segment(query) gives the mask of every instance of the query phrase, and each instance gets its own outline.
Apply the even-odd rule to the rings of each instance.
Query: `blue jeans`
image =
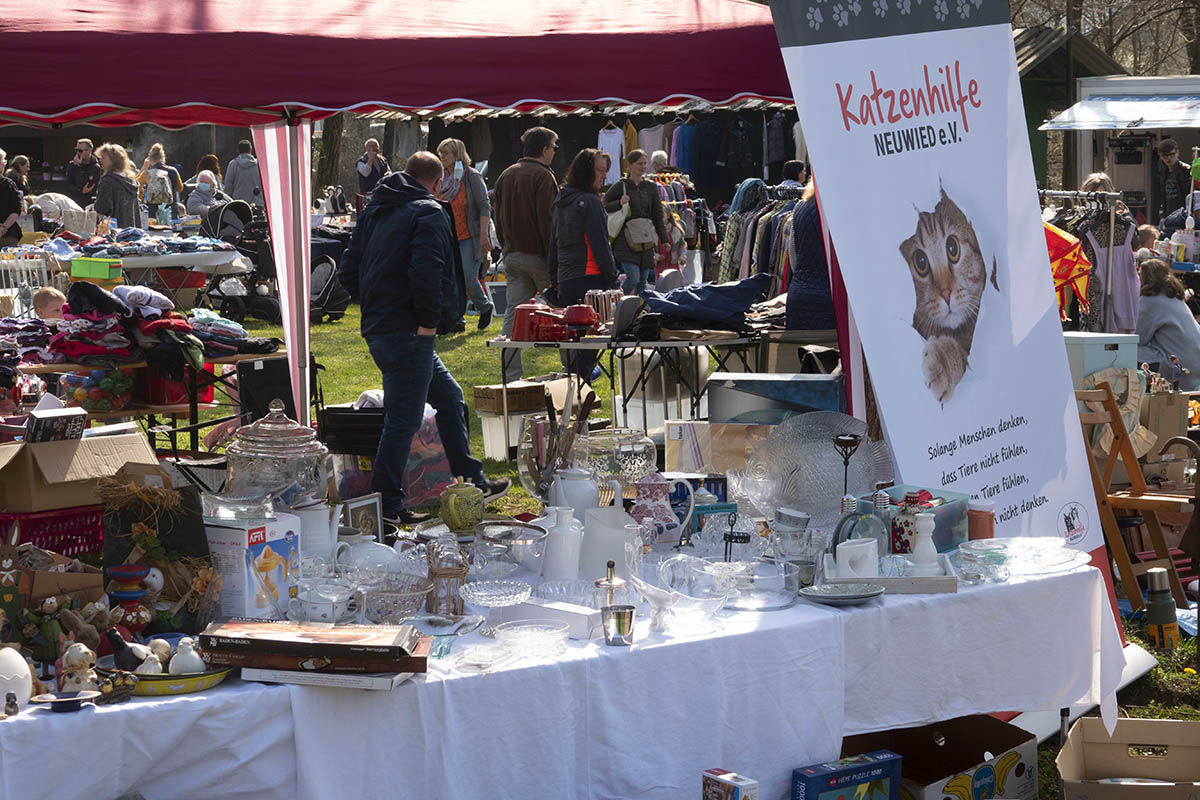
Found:
[[[481,462],[470,455],[466,407],[462,390],[435,352],[435,337],[406,332],[365,337],[371,354],[382,374],[385,418],[374,467],[373,488],[381,493],[383,516],[396,517],[404,507],[404,482],[412,439],[421,427],[426,400],[435,409],[438,433],[454,475],[463,476],[481,485],[486,483]]]
[[[479,277],[480,261],[474,259],[474,245],[472,239],[468,238],[459,241],[462,272],[467,295],[478,314],[491,307],[490,301]]]
[[[631,262],[620,262],[619,267],[625,276],[621,287],[626,295],[642,295],[645,291],[650,270],[641,267]]]

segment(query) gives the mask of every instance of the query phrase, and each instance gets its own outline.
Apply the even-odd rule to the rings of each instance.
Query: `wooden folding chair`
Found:
[[[1077,401],[1093,404],[1081,408],[1080,416],[1098,509],[1108,549],[1117,566],[1119,577],[1134,611],[1141,609],[1146,604],[1137,578],[1152,568],[1161,567],[1167,570],[1172,593],[1178,608],[1188,609],[1189,604],[1173,560],[1170,555],[1157,514],[1161,511],[1188,511],[1193,507],[1187,499],[1175,496],[1147,493],[1147,486],[1110,385],[1102,382],[1095,390],[1076,390]],[[1153,547],[1154,558],[1136,563],[1132,560],[1118,526],[1115,513],[1116,508],[1135,511],[1144,518],[1150,541]],[[1115,436],[1102,470],[1098,467],[1096,457],[1088,442],[1088,425],[1109,424]],[[1117,461],[1123,462],[1131,484],[1130,489],[1113,492],[1109,488]],[[1096,403],[1103,407],[1100,411],[1091,410]]]

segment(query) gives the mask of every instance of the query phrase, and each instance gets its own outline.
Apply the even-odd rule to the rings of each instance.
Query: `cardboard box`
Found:
[[[702,800],[759,800],[759,785],[757,781],[720,768],[706,769],[702,774]]]
[[[747,463],[757,448],[768,435],[774,426],[762,424],[713,423],[668,420],[666,424],[665,447],[665,471],[674,471],[713,473],[724,473],[731,469],[745,469]]]
[[[112,280],[122,277],[122,263],[121,259],[77,257],[70,262],[70,273],[73,278],[92,278],[104,280]]]
[[[81,439],[88,422],[87,410],[77,407],[61,407],[63,408],[34,409],[30,411],[26,425],[25,442],[33,443]]]
[[[521,380],[508,383],[506,392],[503,384],[489,385],[478,385],[474,387],[474,407],[477,412],[504,413],[503,399],[506,393],[508,404],[507,410],[511,413],[531,411],[545,411],[546,383]]]
[[[78,440],[34,443],[13,442],[0,444],[0,508],[12,511],[42,511],[100,504],[95,485],[100,477],[112,477],[126,463],[155,465],[159,462],[142,434],[125,434],[113,436],[91,437]]]
[[[601,612],[597,609],[560,601],[553,601],[532,597],[520,604],[500,609],[499,617],[506,621],[511,621],[531,619],[551,619],[569,624],[568,635],[570,639],[587,640],[597,635],[602,635],[602,627]]]
[[[1065,800],[1190,800],[1200,793],[1200,722],[1190,721],[1138,719],[1118,719],[1113,736],[1109,737],[1099,717],[1081,717],[1070,729],[1066,743],[1057,757],[1056,763],[1062,782]],[[1119,784],[1105,781],[1117,778],[1137,778],[1163,782],[1159,784]]]
[[[1140,408],[1140,422],[1158,437],[1154,447],[1140,459],[1147,463],[1184,459],[1186,451],[1181,448],[1173,448],[1163,455],[1158,452],[1169,438],[1177,436],[1186,437],[1188,426],[1188,395],[1181,393],[1157,393],[1143,395]]]
[[[81,608],[84,604],[101,599],[104,593],[103,575],[101,569],[84,564],[80,572],[65,572],[74,559],[55,553],[51,553],[55,565],[48,571],[23,570],[19,590],[24,607],[31,607],[44,598],[52,596],[68,596],[78,601],[74,608]]]
[[[220,612],[222,616],[264,619],[279,619],[285,617],[289,599],[294,595],[294,586],[299,577],[300,553],[300,519],[293,514],[277,513],[274,520],[223,520],[205,519],[205,529],[214,565],[223,578]],[[255,568],[255,563],[267,568],[260,573]]]
[[[884,748],[898,754],[902,760],[901,776],[906,795],[918,800],[972,800],[977,797],[1036,799],[1038,795],[1037,778],[1037,740],[1035,735],[990,716],[975,715],[919,727],[846,737],[843,744],[843,753]]]
[[[843,375],[831,375],[791,373],[781,374],[748,374],[725,372],[717,372],[709,376],[707,387],[710,423],[765,423],[776,424],[793,415],[815,410],[825,410],[844,413],[846,405]]]
[[[794,769],[792,775],[791,800],[841,800],[845,798],[860,798],[864,800],[901,800],[901,757],[884,749]]]
[[[1184,474],[1186,466],[1186,461],[1181,459],[1148,463],[1138,462],[1139,467],[1148,485],[1156,484],[1155,478],[1159,478],[1174,481],[1177,489],[1184,486]],[[1122,487],[1130,485],[1129,476],[1123,461],[1117,460],[1109,487]],[[1097,452],[1097,467],[1102,471],[1105,457]]]

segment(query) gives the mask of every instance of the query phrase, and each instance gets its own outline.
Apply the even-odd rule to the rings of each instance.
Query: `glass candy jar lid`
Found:
[[[276,399],[269,404],[269,413],[264,417],[248,425],[239,427],[235,434],[236,441],[230,446],[231,450],[244,455],[272,457],[303,456],[325,453],[326,447],[317,440],[317,434],[312,428],[302,425],[286,416],[283,401]]]

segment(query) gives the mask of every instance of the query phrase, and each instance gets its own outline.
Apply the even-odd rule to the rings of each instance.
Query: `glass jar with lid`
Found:
[[[264,494],[293,507],[322,500],[326,497],[328,449],[317,438],[315,430],[287,418],[282,401],[277,399],[270,402],[268,415],[257,421],[237,429],[234,442],[227,448],[228,470],[226,492],[237,495]]]

